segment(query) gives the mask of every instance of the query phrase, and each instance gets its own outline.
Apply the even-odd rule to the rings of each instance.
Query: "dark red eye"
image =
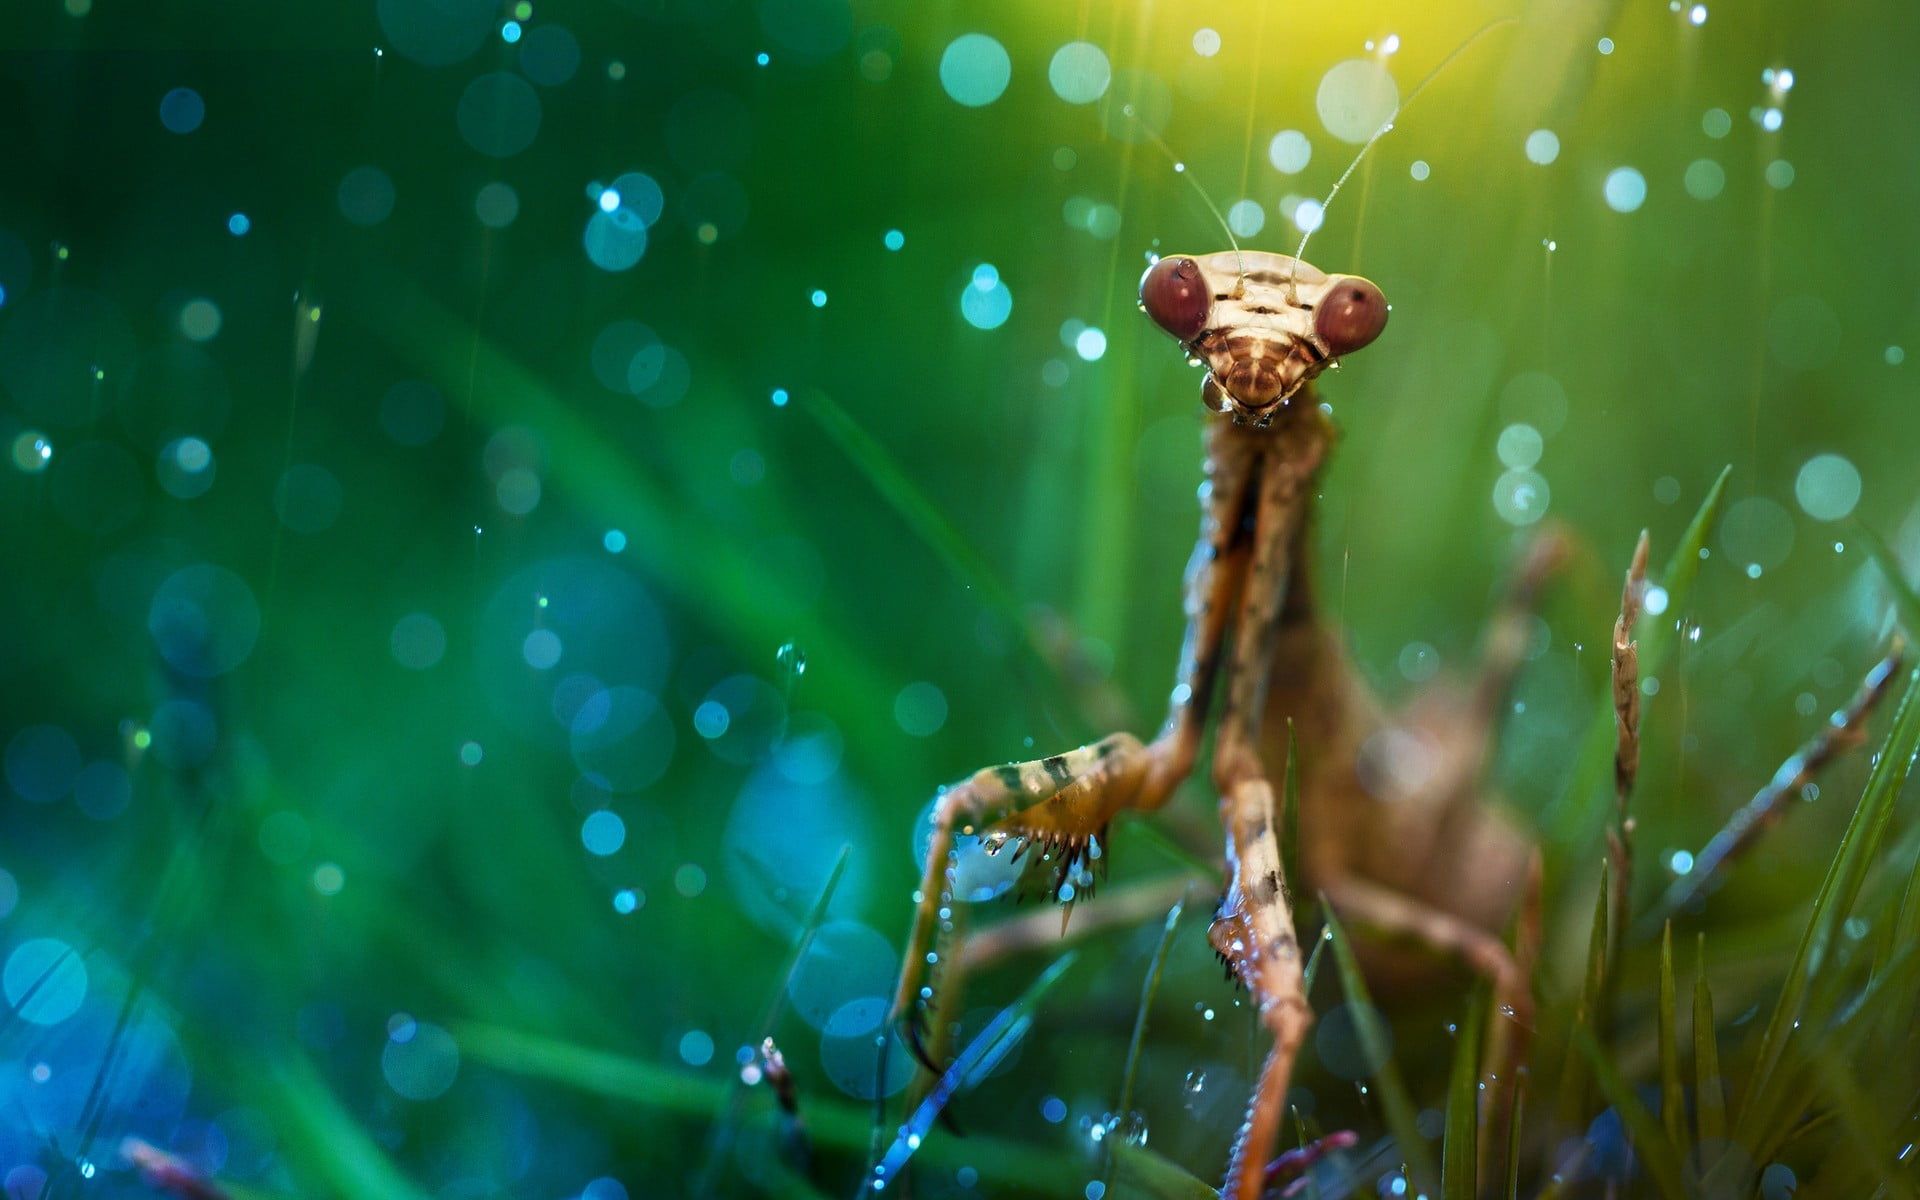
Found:
[[[1183,342],[1192,340],[1204,329],[1212,306],[1212,299],[1198,263],[1193,258],[1181,256],[1163,258],[1154,263],[1143,276],[1140,289],[1140,305],[1156,324]]]
[[[1314,317],[1316,334],[1326,343],[1331,356],[1338,357],[1362,348],[1377,338],[1387,322],[1388,306],[1381,290],[1369,280],[1353,276],[1340,276],[1335,279],[1316,309]]]

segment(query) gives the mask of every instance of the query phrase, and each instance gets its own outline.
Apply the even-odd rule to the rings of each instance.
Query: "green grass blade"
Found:
[[[1574,1043],[1587,1062],[1608,1102],[1616,1109],[1642,1163],[1658,1191],[1667,1200],[1686,1200],[1678,1156],[1661,1125],[1644,1106],[1633,1089],[1615,1069],[1590,1031],[1582,1026],[1573,1030]]]
[[[319,1194],[390,1197],[394,1200],[426,1200],[427,1194],[413,1185],[384,1152],[356,1116],[349,1112],[306,1058],[294,1055],[269,1064],[266,1084],[272,1091],[271,1097],[262,1096],[275,1116],[275,1129],[293,1157],[310,1168],[309,1180],[322,1179],[328,1186],[318,1189]]]
[[[1668,602],[1662,619],[1653,623],[1640,638],[1640,660],[1643,677],[1660,672],[1679,640],[1680,628],[1701,563],[1701,552],[1718,517],[1732,468],[1730,464],[1722,470],[1682,535],[1657,582],[1667,592]]]
[[[1600,804],[1598,797],[1612,793],[1616,733],[1614,711],[1610,696],[1600,707],[1582,743],[1567,786],[1542,815],[1541,826],[1558,861],[1549,864],[1549,879],[1560,873],[1560,863],[1584,861],[1587,851],[1596,843],[1612,803]],[[1638,634],[1641,676],[1657,678],[1679,643],[1679,627],[1691,598],[1707,536],[1717,522],[1732,467],[1728,465],[1716,478],[1655,582],[1667,593],[1667,606],[1659,620],[1648,623],[1643,614],[1644,632]]]
[[[1692,1016],[1695,1096],[1698,1140],[1702,1143],[1724,1139],[1726,1130],[1725,1087],[1720,1070],[1712,995],[1705,971],[1704,933],[1699,940],[1699,963],[1693,989]],[[1703,1163],[1703,1169],[1712,1165]]]
[[[1888,952],[1920,944],[1920,854],[1916,854],[1893,925],[1893,935],[1891,944],[1884,947]]]
[[[1886,1106],[1869,1096],[1851,1069],[1831,1056],[1821,1056],[1815,1066],[1820,1089],[1831,1102],[1841,1118],[1837,1123],[1843,1137],[1851,1146],[1856,1162],[1865,1166],[1879,1185],[1871,1195],[1915,1200],[1916,1194],[1912,1181],[1902,1173],[1891,1151],[1909,1139],[1898,1136],[1886,1119]]]
[[[999,610],[1011,628],[1026,630],[1028,625],[1019,599],[937,505],[919,489],[887,449],[837,403],[818,389],[804,389],[798,397],[797,408],[815,421],[822,431],[835,443],[885,501],[905,522],[917,537],[936,552],[962,584],[979,592],[989,607]]]
[[[1603,861],[1595,904],[1581,994],[1573,1018],[1573,1030],[1585,1030],[1598,1038],[1600,1022],[1596,1019],[1605,994],[1608,930],[1610,868]],[[1575,1046],[1569,1041],[1562,1071],[1558,1101],[1558,1116],[1561,1123],[1570,1126],[1580,1123],[1589,1107],[1589,1074]]]
[[[1118,1111],[1124,1121],[1132,1111],[1134,1084],[1147,1021],[1165,962],[1168,956],[1186,902],[1184,896],[1167,912],[1161,938],[1151,961],[1143,987],[1125,1063]],[[1114,1165],[1111,1154],[1119,1146],[1124,1144],[1124,1139],[1107,1139],[1103,1142],[1110,1155],[1107,1166],[1110,1176]]]
[[[1144,1146],[1118,1141],[1111,1148],[1115,1171],[1113,1188],[1108,1194],[1116,1200],[1219,1200],[1219,1190],[1192,1175],[1176,1164]]]
[[[1663,927],[1657,1003],[1657,1030],[1661,1085],[1661,1118],[1668,1138],[1684,1160],[1690,1147],[1690,1132],[1686,1120],[1684,1092],[1680,1073],[1676,992],[1672,956],[1672,932],[1670,922]]]
[[[1476,988],[1456,1038],[1447,1095],[1441,1169],[1441,1200],[1473,1200],[1477,1193],[1476,1170],[1479,1084],[1480,1032],[1485,1020],[1484,990]]]
[[[1128,829],[1129,838],[1134,842],[1146,844],[1161,852],[1168,860],[1176,864],[1185,872],[1203,879],[1218,879],[1220,872],[1219,865],[1192,851],[1161,827],[1159,818],[1133,822]]]
[[[1524,1115],[1527,1093],[1524,1088],[1516,1090],[1506,1140],[1506,1161],[1504,1165],[1504,1188],[1500,1194],[1507,1200],[1518,1200],[1522,1137],[1524,1129]]]
[[[682,1118],[711,1118],[726,1101],[727,1082],[720,1075],[665,1066],[620,1053],[494,1025],[459,1023],[452,1028],[465,1058],[522,1077],[544,1081],[618,1102],[637,1116],[630,1126],[644,1126],[648,1117],[659,1114]],[[964,1138],[931,1138],[921,1149],[918,1157],[943,1167],[975,1166],[984,1185],[993,1181],[1014,1189],[1077,1195],[1088,1180],[1086,1166],[1053,1150],[979,1133]],[[816,1092],[804,1100],[808,1132],[815,1145],[851,1155],[863,1155],[868,1145],[871,1112],[868,1106]],[[339,1188],[326,1193],[347,1196],[413,1196],[419,1193]]]
[[[1870,527],[1860,523],[1856,528],[1869,556],[1880,570],[1894,599],[1900,625],[1911,641],[1920,641],[1920,597],[1906,578],[1900,563],[1889,547]],[[1911,945],[1920,937],[1920,856],[1916,856],[1890,938],[1882,938],[1883,954],[1897,947]]]
[[[763,1016],[748,1043],[757,1047],[772,1034],[786,1001],[792,976],[805,957],[826,914],[851,856],[852,845],[843,845],[811,909],[803,922],[780,972]],[[714,1124],[709,1134],[707,1155],[701,1170],[695,1195],[710,1195],[744,1111],[747,1087],[740,1073],[734,1073],[731,1084],[731,1094],[721,1119]],[[884,1050],[881,1069],[884,1075]]]
[[[367,294],[374,304],[362,314],[367,327],[404,363],[436,383],[483,428],[519,423],[540,429],[553,463],[547,486],[586,517],[622,528],[650,586],[659,586],[681,612],[704,614],[715,630],[727,631],[733,644],[762,655],[789,641],[804,646],[813,662],[832,666],[808,674],[809,692],[823,712],[857,712],[898,688],[894,670],[880,663],[866,639],[850,634],[825,614],[786,604],[770,604],[766,567],[739,539],[714,525],[656,473],[649,470],[574,401],[486,337],[408,277],[396,272],[372,279]],[[843,728],[850,742],[876,738],[869,722],[847,722]],[[897,745],[874,743],[872,753],[897,751]]]
[[[1735,1121],[1735,1140],[1754,1145],[1759,1120],[1778,1107],[1772,1094],[1780,1061],[1791,1033],[1799,1021],[1810,985],[1824,964],[1838,929],[1850,908],[1887,829],[1894,802],[1911,769],[1914,751],[1920,744],[1920,672],[1912,672],[1893,719],[1893,725],[1873,767],[1861,799],[1850,820],[1815,901],[1809,920],[1756,1053],[1755,1063]]]
[[[877,1191],[896,1178],[923,1143],[942,1109],[957,1093],[978,1083],[1029,1030],[1040,1003],[1077,960],[1077,952],[1069,952],[1058,959],[1011,1004],[997,1014],[959,1054],[903,1125],[898,1136],[874,1170],[872,1189]]]
[[[1372,1001],[1345,931],[1323,897],[1328,933],[1336,964],[1354,1019],[1357,1037],[1367,1061],[1378,1063],[1373,1078],[1388,1129],[1400,1145],[1400,1152],[1415,1186],[1431,1195],[1439,1178],[1425,1139],[1419,1134],[1414,1107],[1390,1051],[1389,1036]]]
[[[1903,1030],[1920,977],[1920,947],[1908,946],[1896,953],[1881,970],[1877,971],[1857,998],[1843,1009],[1833,1021],[1834,1033],[1824,1047],[1825,1053],[1844,1059],[1868,1052],[1862,1048],[1873,1039],[1895,1029]]]
[[[1323,935],[1315,939],[1314,949],[1308,958],[1303,974],[1302,991],[1310,1000],[1320,964],[1322,960],[1322,952],[1329,941],[1323,929]]]
[[[1920,640],[1920,594],[1916,594],[1895,554],[1875,531],[1861,522],[1855,527],[1869,557],[1878,568],[1893,598],[1900,626],[1906,633],[1910,641]]]

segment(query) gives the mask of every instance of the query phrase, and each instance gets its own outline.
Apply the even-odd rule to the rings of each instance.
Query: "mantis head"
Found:
[[[1199,256],[1175,255],[1158,259],[1142,277],[1140,306],[1160,327],[1178,339],[1195,362],[1209,369],[1203,396],[1217,411],[1230,412],[1237,422],[1264,425],[1325,367],[1372,342],[1385,327],[1389,308],[1381,289],[1363,277],[1327,274],[1290,256],[1252,251],[1227,251]]]

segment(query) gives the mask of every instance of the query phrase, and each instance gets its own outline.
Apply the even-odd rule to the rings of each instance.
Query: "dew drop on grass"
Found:
[[[797,644],[789,642],[781,645],[776,652],[776,661],[784,673],[792,677],[804,676],[807,666],[806,654]]]

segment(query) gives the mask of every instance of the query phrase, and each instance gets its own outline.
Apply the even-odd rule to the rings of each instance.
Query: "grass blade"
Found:
[[[1184,896],[1167,912],[1161,938],[1151,961],[1143,988],[1125,1063],[1118,1111],[1124,1121],[1131,1112],[1135,1079],[1147,1021],[1165,962],[1168,956],[1185,904]],[[1106,1139],[1103,1143],[1109,1150],[1107,1170],[1110,1177],[1114,1167],[1112,1153],[1125,1139]]]
[[[1660,961],[1656,1020],[1661,1083],[1661,1118],[1669,1141],[1684,1160],[1689,1149],[1690,1133],[1686,1120],[1684,1092],[1680,1072],[1677,1032],[1677,1003],[1672,954],[1672,930],[1669,922],[1663,929]]]
[[[1307,961],[1302,978],[1302,992],[1310,999],[1322,957],[1322,951],[1330,940],[1323,928],[1323,935],[1316,938],[1314,948]]]
[[[1895,554],[1882,538],[1866,524],[1860,523],[1855,526],[1869,557],[1879,569],[1892,596],[1900,625],[1910,639],[1920,639],[1920,594],[1916,594]]]
[[[709,1118],[726,1102],[727,1083],[712,1073],[671,1067],[616,1052],[494,1025],[459,1023],[451,1026],[465,1058],[529,1079],[541,1080],[621,1103],[637,1115]],[[1078,1194],[1088,1180],[1086,1166],[1053,1150],[977,1132],[966,1138],[932,1138],[919,1156],[945,1167],[975,1166],[983,1183],[1053,1194]],[[870,1108],[864,1104],[816,1093],[808,1098],[807,1127],[814,1144],[848,1154],[864,1153],[870,1141]],[[328,1189],[324,1194],[348,1196],[417,1196],[418,1192],[342,1187]]]
[[[390,1197],[394,1200],[426,1200],[426,1194],[405,1177],[359,1120],[331,1090],[308,1059],[296,1055],[270,1063],[267,1072],[276,1131],[292,1151],[325,1185],[320,1194]]]
[[[861,711],[873,696],[890,694],[898,686],[865,639],[849,634],[827,616],[784,604],[770,604],[766,565],[736,539],[711,523],[655,472],[649,470],[575,402],[430,295],[410,277],[394,272],[370,278],[365,325],[402,362],[436,383],[483,428],[520,423],[540,430],[552,459],[549,487],[587,518],[623,528],[651,586],[658,585],[681,611],[705,613],[716,630],[730,631],[732,644],[761,654],[790,640],[806,647],[810,658],[834,667],[808,675],[810,692],[821,711]],[[878,737],[867,722],[848,722],[844,729],[850,742]],[[875,755],[898,749],[875,741],[869,748]]]
[[[1401,1156],[1416,1187],[1431,1194],[1439,1179],[1429,1150],[1417,1127],[1416,1113],[1390,1051],[1389,1036],[1372,1001],[1344,929],[1323,897],[1322,905],[1326,912],[1327,935],[1355,1023],[1356,1034],[1366,1061],[1378,1063],[1373,1077],[1388,1128],[1399,1144]]]
[[[761,1021],[747,1043],[757,1047],[772,1034],[786,1000],[791,979],[810,948],[844,873],[852,852],[852,844],[843,844],[821,891],[803,923],[784,964]],[[710,1131],[707,1154],[700,1173],[695,1194],[702,1196],[711,1194],[745,1107],[747,1086],[739,1073],[734,1073],[726,1110]],[[885,1056],[883,1051],[880,1062],[883,1076]]]
[[[1755,1064],[1735,1121],[1735,1140],[1752,1145],[1761,1119],[1776,1107],[1772,1091],[1786,1043],[1801,1016],[1810,985],[1824,964],[1839,926],[1850,908],[1888,826],[1894,802],[1911,769],[1916,746],[1920,746],[1920,669],[1910,674],[1890,731],[1820,889],[1806,928],[1755,1056]]]
[[[1903,665],[1904,650],[1898,646],[1873,667],[1846,708],[1835,713],[1824,726],[1794,752],[1744,806],[1735,811],[1694,858],[1689,870],[1673,881],[1659,900],[1639,918],[1635,936],[1647,935],[1669,917],[1685,910],[1715,882],[1724,870],[1782,818],[1787,805],[1830,761],[1865,741],[1864,727]]]
[[[1886,1106],[1868,1095],[1852,1071],[1831,1057],[1821,1056],[1816,1065],[1820,1086],[1841,1116],[1838,1124],[1847,1142],[1851,1143],[1856,1162],[1865,1166],[1879,1185],[1871,1195],[1916,1200],[1913,1183],[1900,1172],[1900,1164],[1889,1151],[1903,1142],[1886,1120]]]
[[[1476,1172],[1479,1083],[1480,1031],[1485,1021],[1484,990],[1476,988],[1456,1039],[1447,1095],[1441,1169],[1441,1200],[1473,1200],[1477,1193]]]
[[[1644,673],[1655,674],[1662,669],[1678,640],[1687,604],[1698,573],[1707,537],[1717,521],[1732,466],[1728,464],[1718,476],[1681,537],[1658,580],[1669,598],[1665,612],[1672,618],[1655,623],[1640,639],[1640,656]]]
[[[1505,1143],[1506,1149],[1506,1161],[1504,1165],[1504,1188],[1500,1194],[1508,1200],[1518,1200],[1521,1137],[1524,1126],[1524,1112],[1527,1094],[1525,1089],[1519,1089],[1515,1096]]]
[[[931,1091],[910,1116],[872,1174],[872,1186],[876,1191],[896,1178],[919,1147],[941,1111],[957,1092],[970,1086],[1001,1061],[1030,1027],[1039,1003],[1077,959],[1077,953],[1071,951],[1057,960],[1013,1003],[996,1015],[973,1041],[963,1048]]]
[[[1606,810],[1597,802],[1604,786],[1613,780],[1613,761],[1617,738],[1613,705],[1602,705],[1581,747],[1567,787],[1543,812],[1540,824],[1557,851],[1573,861],[1581,861],[1598,833]],[[1678,643],[1681,626],[1699,570],[1702,548],[1719,515],[1732,468],[1728,466],[1720,473],[1690,521],[1657,580],[1668,598],[1662,618],[1638,636],[1640,672],[1645,676],[1658,677]],[[1561,872],[1550,868],[1549,878]]]
[[[963,585],[980,593],[989,607],[999,610],[1011,628],[1028,629],[1023,605],[975,547],[970,544],[936,504],[920,490],[887,449],[856,420],[821,390],[809,389],[801,393],[798,406],[837,445],[886,503],[904,520],[918,538],[935,551]]]
[[[1608,934],[1610,865],[1603,862],[1592,922],[1582,991],[1573,1017],[1573,1031],[1584,1030],[1599,1037],[1599,1014],[1605,995]],[[1563,1067],[1558,1103],[1560,1123],[1571,1126],[1579,1124],[1589,1107],[1588,1087],[1589,1075],[1575,1046],[1569,1042]]]
[[[1189,1173],[1181,1167],[1144,1146],[1118,1140],[1111,1147],[1114,1169],[1114,1187],[1110,1193],[1118,1200],[1140,1198],[1144,1200],[1219,1200],[1219,1190]]]
[[[1914,856],[1914,863],[1903,891],[1902,899],[1893,926],[1893,938],[1888,950],[1915,946],[1920,943],[1920,853]]]
[[[1648,1111],[1635,1092],[1616,1071],[1590,1030],[1577,1026],[1573,1031],[1574,1044],[1585,1058],[1606,1098],[1619,1114],[1624,1128],[1633,1142],[1639,1157],[1660,1194],[1668,1200],[1687,1200],[1675,1147],[1666,1138],[1661,1124]]]
[[[1694,1079],[1698,1142],[1703,1143],[1724,1140],[1726,1130],[1725,1087],[1720,1071],[1712,996],[1705,972],[1704,933],[1699,938],[1699,959],[1693,992],[1692,1027],[1694,1058]],[[1701,1163],[1703,1171],[1711,1167],[1710,1163]]]

